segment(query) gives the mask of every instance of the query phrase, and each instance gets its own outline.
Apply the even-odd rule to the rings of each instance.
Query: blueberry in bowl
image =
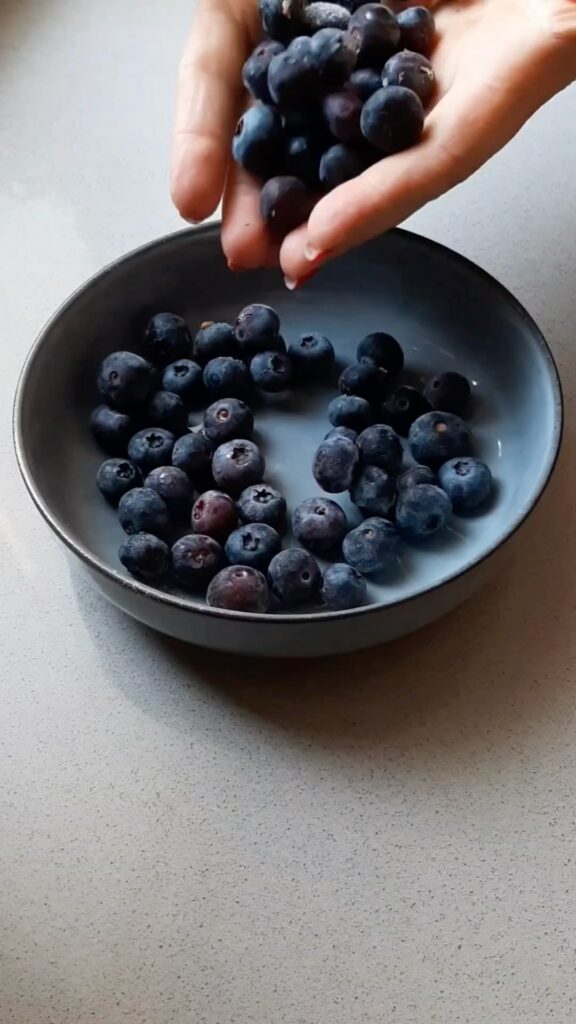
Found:
[[[142,623],[194,644],[240,654],[289,656],[333,654],[379,644],[431,622],[464,600],[497,568],[508,545],[546,489],[560,446],[562,407],[558,377],[546,343],[530,317],[500,285],[465,259],[428,240],[398,230],[328,264],[296,296],[280,288],[275,271],[263,270],[248,276],[231,274],[221,256],[217,225],[165,238],[119,260],[74,295],[43,330],[26,363],[17,390],[14,421],[16,451],[23,478],[35,504],[76,565],[101,594]],[[291,353],[294,376],[282,404],[258,395],[207,394],[202,383],[198,399],[177,395],[192,410],[191,425],[179,439],[167,429],[141,420],[169,367],[187,359],[203,369],[214,359],[238,359],[250,378],[249,363],[258,352],[283,351],[282,335],[291,347],[300,338],[314,334],[329,339],[339,371],[368,358],[387,375],[385,396],[338,395],[329,347],[312,345],[320,365],[303,364]],[[296,518],[297,537],[291,530],[296,510],[309,499],[333,501],[329,492],[322,494],[312,474],[313,452],[333,429],[373,459],[380,445],[356,445],[364,429],[389,426],[402,438],[402,465],[374,466],[372,485],[385,473],[391,478],[381,490],[391,509],[354,506],[347,490],[338,494],[334,533],[315,534],[315,519]],[[212,464],[219,444],[204,433],[203,418],[209,405],[234,398],[251,409],[254,430],[238,440],[258,446],[249,477],[231,480],[230,494],[222,493],[222,467]],[[199,355],[186,339],[186,349],[155,350],[144,346],[133,325],[149,320],[149,310],[176,311],[194,340],[208,321],[229,326],[213,333]],[[260,521],[280,534],[282,547],[265,569],[227,565],[225,546],[233,531]],[[421,415],[457,416],[470,434],[470,444],[429,449],[430,431],[409,434]],[[374,532],[399,537],[400,546],[388,569],[373,571],[379,551],[354,547],[354,531],[374,519],[392,524]],[[475,398],[457,412],[437,407],[437,390],[423,394],[427,381],[454,371],[467,380]],[[437,488],[452,508],[445,527],[422,539],[411,538],[426,488]],[[135,466],[135,487],[106,501],[97,484],[98,469],[110,458]],[[394,347],[356,351],[369,333],[388,335],[400,344],[405,365],[399,370],[388,362]],[[492,495],[475,506],[483,476],[473,460],[485,464],[494,480]],[[124,352],[135,358],[110,362],[100,388],[97,373],[111,354]],[[157,444],[134,439],[140,430],[159,436]],[[201,499],[209,490],[223,494],[218,503]],[[180,471],[171,483],[161,472],[170,466]],[[366,463],[360,455],[350,491]],[[248,306],[260,307],[255,316],[238,317]],[[192,490],[196,512],[186,512]],[[456,396],[444,391],[441,404]]]

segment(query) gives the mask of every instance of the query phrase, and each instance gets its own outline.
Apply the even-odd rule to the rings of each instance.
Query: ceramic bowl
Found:
[[[492,278],[462,257],[429,240],[397,230],[327,266],[302,290],[289,294],[276,271],[230,274],[221,254],[217,224],[163,238],[115,262],[76,292],[52,318],[35,343],[22,372],[15,403],[15,442],[20,468],[31,496],[44,518],[96,587],[114,604],[147,625],[185,641],[230,652],[274,656],[310,656],[349,651],[381,643],[426,625],[469,597],[498,562],[496,556],[524,522],[547,486],[558,454],[562,423],[561,391],[553,359],[538,328],[517,301]],[[95,370],[102,357],[112,350],[136,347],[138,333],[149,314],[165,309],[182,314],[193,328],[205,319],[233,320],[241,307],[255,300],[277,308],[287,340],[314,329],[331,337],[341,362],[353,361],[357,342],[369,331],[384,330],[399,338],[406,355],[408,380],[451,369],[464,373],[474,384],[472,423],[476,452],[490,464],[497,484],[493,502],[481,515],[455,519],[453,528],[441,538],[419,548],[408,548],[394,577],[370,584],[370,604],[349,612],[262,616],[213,610],[191,596],[154,589],[127,576],[116,556],[122,534],[114,512],[104,503],[94,484],[101,456],[90,435],[87,421],[95,400]],[[328,428],[326,405],[335,392],[326,386],[271,403],[257,411],[257,430],[265,448],[268,480],[286,493],[290,506],[319,492],[311,473],[312,454]]]

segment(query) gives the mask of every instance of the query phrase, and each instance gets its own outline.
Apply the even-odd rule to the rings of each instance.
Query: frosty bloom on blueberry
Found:
[[[119,562],[136,580],[157,586],[172,585],[222,611],[253,613],[336,613],[371,603],[368,577],[388,572],[387,585],[394,586],[390,571],[399,560],[403,543],[420,544],[449,526],[450,516],[485,510],[494,486],[489,466],[471,455],[472,429],[459,416],[469,410],[470,383],[453,369],[427,378],[420,389],[403,382],[404,352],[395,337],[381,330],[367,334],[355,347],[357,361],[339,369],[339,395],[334,396],[336,349],[324,333],[309,331],[285,344],[277,311],[265,304],[252,303],[241,310],[235,321],[203,321],[193,337],[181,317],[166,312],[151,319],[140,344],[148,359],[128,351],[116,351],[101,362],[96,384],[101,400],[89,418],[95,441],[110,455],[97,470],[96,487],[114,510],[125,536],[118,549]],[[300,408],[297,393],[273,403],[265,394],[302,388],[301,398],[317,393],[320,386],[333,388],[326,409],[326,429],[310,465],[301,459],[299,446],[292,453],[302,480],[308,475],[327,493],[345,493],[352,505],[353,529],[339,503],[321,495],[298,502],[288,523],[286,497],[266,480],[265,452],[268,439],[264,421],[256,425],[253,404],[268,416],[280,409],[296,417]],[[313,36],[295,37],[289,53],[304,64],[309,60],[317,88],[315,113],[292,109],[279,114],[283,132],[312,132],[327,111],[354,63],[346,32],[328,28]],[[279,43],[267,44],[244,72],[255,90],[263,90],[262,67],[288,51]],[[390,19],[376,13],[375,26],[355,0],[346,0],[361,13],[364,53],[373,45],[387,46],[379,34]],[[426,63],[409,55],[389,61],[384,73],[419,74]],[[277,17],[291,19],[301,0],[270,0]],[[373,98],[383,91],[371,79],[368,66],[352,72]],[[332,4],[317,3],[314,19],[344,18]],[[408,26],[427,32],[428,18],[418,15]],[[290,528],[297,547],[282,547],[282,537]],[[304,146],[299,157],[310,157],[314,149]],[[252,440],[257,425],[259,445]]]

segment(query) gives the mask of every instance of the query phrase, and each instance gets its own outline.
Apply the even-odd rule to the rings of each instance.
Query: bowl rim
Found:
[[[253,613],[212,608],[193,599],[168,593],[128,576],[108,565],[72,536],[50,509],[35,481],[26,453],[26,443],[23,433],[23,407],[28,378],[35,359],[53,327],[64,313],[97,282],[114,273],[119,265],[136,261],[152,250],[161,250],[189,237],[219,235],[221,222],[217,220],[206,224],[173,232],[152,240],[116,259],[91,276],[64,300],[40,330],[26,357],[18,378],[14,400],[12,422],[13,440],[18,467],[31,499],[47,524],[65,546],[90,569],[130,593],[182,612],[218,619],[272,626],[285,623],[297,625],[346,620],[396,609],[438,591],[484,563],[509,541],[535,510],[549,484],[558,460],[564,428],[564,400],[557,364],[545,338],[537,324],[522,304],[498,279],[466,257],[439,242],[403,228],[393,228],[390,233],[404,237],[437,252],[462,267],[467,268],[501,292],[534,333],[547,365],[553,394],[554,422],[548,458],[538,491],[510,522],[508,529],[481,554],[433,585],[424,586],[408,596],[387,603],[375,602],[355,608],[338,611],[317,611],[302,613]]]

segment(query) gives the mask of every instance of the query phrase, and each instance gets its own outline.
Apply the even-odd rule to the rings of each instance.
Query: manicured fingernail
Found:
[[[326,256],[325,252],[316,248],[309,243],[306,243],[304,250],[304,254],[306,259],[310,262],[314,262],[318,261]]]
[[[284,277],[284,281],[285,285],[288,290],[294,290],[298,287],[299,281],[295,279],[287,278],[289,277]]]
[[[228,261],[228,269],[233,272],[237,272],[241,270],[242,268],[237,264],[231,261]]]
[[[192,226],[196,226],[200,224],[202,220],[196,220],[186,217],[184,217],[185,222]]]

